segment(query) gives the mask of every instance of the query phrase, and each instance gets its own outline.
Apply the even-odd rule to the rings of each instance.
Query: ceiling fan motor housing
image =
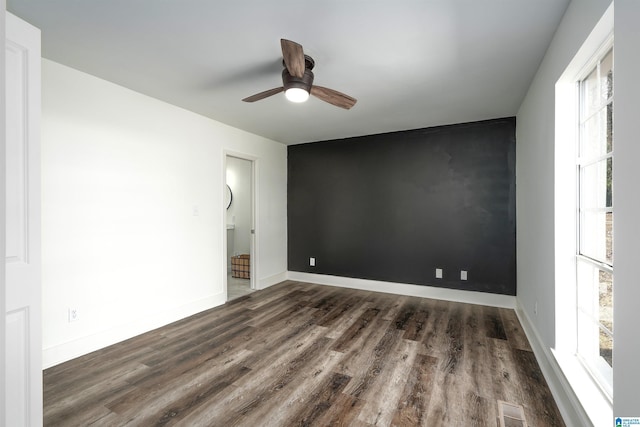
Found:
[[[306,68],[303,77],[299,78],[290,74],[286,68],[285,68],[282,73],[283,86],[285,91],[291,88],[298,88],[306,90],[308,92],[310,92],[313,83],[314,75],[310,68]]]

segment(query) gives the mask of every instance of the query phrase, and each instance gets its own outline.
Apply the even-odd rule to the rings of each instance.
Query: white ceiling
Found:
[[[247,131],[287,144],[315,141],[503,117],[515,115],[569,0],[229,0],[7,0],[7,10],[42,29],[44,57]],[[306,104],[291,104],[280,94],[252,104],[241,102],[241,98],[282,85],[280,38],[287,38],[302,44],[306,53],[315,59],[315,83],[344,92],[358,99],[358,103],[348,112],[312,97]]]

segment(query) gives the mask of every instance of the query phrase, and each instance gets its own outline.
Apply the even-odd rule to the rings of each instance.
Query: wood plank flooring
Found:
[[[498,400],[522,406],[529,426],[564,426],[563,421],[516,316],[513,310],[347,289],[288,281],[68,362],[44,370],[44,426],[60,426],[299,426],[498,426]]]

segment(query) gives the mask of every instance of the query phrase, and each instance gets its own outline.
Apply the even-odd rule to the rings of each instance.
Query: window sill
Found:
[[[594,426],[600,426],[611,425],[613,421],[613,414],[612,403],[608,396],[603,392],[575,355],[562,352],[551,349],[553,355],[583,408],[590,419]]]

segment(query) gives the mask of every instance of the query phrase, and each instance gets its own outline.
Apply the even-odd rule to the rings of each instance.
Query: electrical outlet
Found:
[[[465,270],[461,270],[460,274],[460,278],[462,281],[466,281],[467,279],[467,271]]]
[[[443,278],[443,270],[439,268],[436,268],[435,273],[435,277],[440,279]]]
[[[70,322],[74,322],[78,320],[79,320],[79,313],[77,308],[69,308],[68,311],[68,321]]]
[[[309,260],[309,265],[313,267],[316,265],[316,261],[315,257],[310,257]]]

